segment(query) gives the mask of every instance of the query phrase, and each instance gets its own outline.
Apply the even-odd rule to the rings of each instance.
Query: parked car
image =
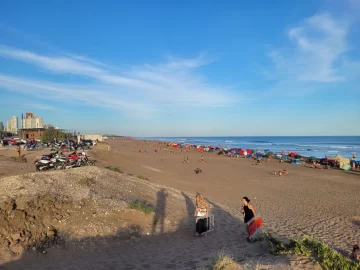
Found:
[[[8,140],[3,139],[3,141],[2,139],[0,143],[4,146],[10,145],[9,144]]]
[[[8,139],[8,144],[11,145],[16,145],[16,146],[20,144],[16,141],[17,140],[11,139],[9,141]]]

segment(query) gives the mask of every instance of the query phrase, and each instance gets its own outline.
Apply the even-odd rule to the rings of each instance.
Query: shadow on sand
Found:
[[[166,205],[168,194],[166,190],[167,189],[161,188],[157,193],[157,200],[155,209],[155,213],[152,226],[152,235],[156,234],[158,228],[160,234],[164,234],[165,228],[166,207]]]
[[[24,254],[17,260],[1,265],[0,269],[98,269],[181,269],[200,269],[206,266],[210,260],[214,258],[221,249],[232,254],[235,260],[241,263],[246,263],[249,269],[256,269],[256,264],[270,262],[277,269],[273,264],[289,265],[289,258],[285,257],[274,263],[274,257],[269,254],[266,243],[262,242],[249,243],[245,240],[246,236],[245,229],[243,222],[219,205],[210,201],[211,211],[215,216],[215,230],[204,237],[195,237],[194,203],[190,196],[196,198],[194,196],[182,193],[186,207],[186,214],[178,225],[176,230],[169,233],[165,232],[166,223],[164,222],[166,206],[168,195],[165,189],[161,189],[157,195],[157,205],[155,211],[154,221],[158,221],[152,228],[153,234],[147,234],[137,224],[131,225],[132,233],[119,229],[117,235],[92,237],[76,240],[69,240],[64,234],[65,244],[56,245],[48,249],[46,254],[30,251]]]

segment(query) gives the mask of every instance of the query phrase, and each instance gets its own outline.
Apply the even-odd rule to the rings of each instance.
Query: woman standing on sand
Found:
[[[253,218],[255,218],[256,214],[256,213],[252,205],[250,205],[250,199],[249,201],[248,197],[243,197],[242,202],[243,207],[242,208],[242,212],[244,215],[244,223],[250,222],[249,221]]]
[[[244,215],[244,223],[247,223],[252,219],[256,217],[256,213],[252,205],[250,205],[250,199],[249,201],[248,197],[243,197],[242,202],[243,207],[242,208],[242,212]],[[249,239],[250,235],[249,236],[247,239]]]

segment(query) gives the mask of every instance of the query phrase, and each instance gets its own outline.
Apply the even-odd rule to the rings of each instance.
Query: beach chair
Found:
[[[292,161],[292,164],[300,165],[301,163],[300,164],[300,159],[296,159]]]
[[[205,216],[201,217],[197,217],[195,218],[196,224],[196,231],[195,236],[201,236],[213,231],[214,227],[214,215],[209,215],[209,216],[207,219]]]

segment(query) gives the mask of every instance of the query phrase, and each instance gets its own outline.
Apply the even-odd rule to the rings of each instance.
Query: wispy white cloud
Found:
[[[129,111],[139,111],[145,113],[153,112],[163,105],[184,106],[230,106],[241,101],[243,97],[235,95],[225,88],[212,85],[197,73],[197,69],[211,62],[202,54],[192,59],[185,59],[169,57],[167,62],[153,65],[146,64],[139,66],[134,66],[123,72],[116,72],[109,66],[98,61],[79,56],[46,56],[32,52],[4,46],[0,46],[0,57],[3,57],[24,62],[58,74],[72,74],[91,79],[82,85],[67,85],[46,81],[32,80],[5,75],[0,76],[0,87],[5,87],[10,90],[18,90],[22,88],[43,89],[51,92],[58,98],[68,95],[92,105],[99,105],[105,107],[112,107]]]
[[[287,37],[293,46],[274,50],[270,52],[269,56],[274,65],[273,77],[283,83],[286,81],[291,82],[295,85],[298,83],[328,83],[341,82],[347,80],[346,72],[344,72],[346,68],[346,64],[344,60],[344,56],[350,49],[347,39],[351,23],[345,19],[337,18],[327,13],[321,13],[306,19],[295,27],[290,28],[287,32]]]

